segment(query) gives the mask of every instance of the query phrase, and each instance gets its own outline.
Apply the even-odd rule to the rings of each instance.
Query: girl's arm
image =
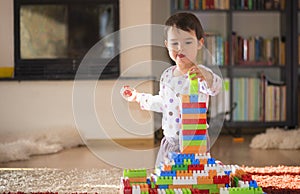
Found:
[[[216,74],[211,71],[212,70],[202,65],[198,65],[200,66],[195,66],[190,69],[190,75],[193,74],[197,74],[191,79],[199,79],[200,82],[205,81],[206,83],[206,89],[200,88],[201,91],[206,93],[209,95],[214,96],[218,94],[221,91],[222,87],[222,79]]]
[[[165,70],[161,76],[160,81],[160,90],[158,95],[154,95],[146,93],[140,93],[135,90],[135,89],[128,87],[130,86],[123,86],[124,89],[122,90],[121,88],[121,94],[126,100],[130,101],[134,101],[139,103],[142,110],[146,110],[158,112],[163,112],[163,98],[164,94],[162,88],[162,83],[165,78],[166,74],[168,71],[169,70]],[[129,97],[128,95],[126,98],[126,94],[129,95],[134,95]],[[128,90],[130,91],[125,91]]]
[[[162,112],[163,108],[163,102],[162,98],[160,94],[159,95],[155,95],[144,93],[137,93],[137,96],[136,101],[139,103],[142,110],[146,110],[158,112]]]
[[[161,92],[159,92],[159,95],[154,95],[145,93],[141,93],[137,92],[134,88],[132,88],[129,86],[123,86],[120,92],[123,98],[126,100],[130,102],[137,102],[139,103],[142,110],[146,110],[158,112],[162,112],[163,108],[163,102],[161,94]]]

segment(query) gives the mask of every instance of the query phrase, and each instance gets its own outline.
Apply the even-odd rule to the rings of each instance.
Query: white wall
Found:
[[[75,127],[75,122],[73,115],[72,99],[73,85],[73,81],[0,81],[0,134],[8,131],[21,132],[32,130],[47,130],[53,128],[58,128]],[[99,118],[101,123],[111,128],[108,131],[110,138],[132,138],[141,137],[134,134],[134,132],[124,130],[116,120],[112,107],[111,101],[112,97],[116,101],[116,106],[125,109],[124,113],[121,112],[121,117],[130,114],[135,123],[144,123],[143,128],[147,128],[153,130],[154,126],[153,115],[145,111],[141,111],[137,105],[125,103],[116,92],[122,84],[130,84],[137,87],[141,91],[153,93],[154,85],[152,81],[146,81],[148,76],[153,76],[151,63],[152,55],[152,50],[150,46],[143,47],[131,49],[121,54],[121,69],[122,75],[129,77],[143,77],[136,80],[114,80],[98,81],[95,90],[95,108],[96,114]],[[0,0],[0,42],[0,66],[13,66],[13,0]],[[150,0],[120,0],[120,22],[121,28],[143,24],[150,24],[152,19],[153,8]],[[143,63],[142,71],[128,73],[128,68],[143,61],[150,61],[149,63]],[[94,130],[85,129],[87,138],[107,138]],[[141,138],[150,138],[154,136],[147,134]],[[132,122],[128,120],[129,127]]]
[[[13,54],[14,56],[13,48],[14,50],[13,41],[13,1],[11,0],[1,0],[0,3],[0,67],[7,66],[13,66]]]

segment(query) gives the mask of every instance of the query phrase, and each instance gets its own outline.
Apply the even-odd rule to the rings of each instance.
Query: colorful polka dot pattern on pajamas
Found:
[[[181,126],[181,94],[189,94],[189,90],[190,80],[187,74],[176,76],[174,75],[174,71],[177,66],[171,66],[163,72],[161,76],[160,83],[160,90],[158,95],[146,94],[138,94],[137,98],[138,98],[140,103],[140,107],[145,110],[148,110],[162,113],[162,127],[166,140],[162,141],[173,146],[172,149],[166,146],[161,145],[161,149],[167,149],[164,151],[159,150],[158,159],[160,154],[166,154],[166,152],[175,151],[179,150],[171,150],[179,148],[179,138]],[[206,107],[208,106],[209,100],[209,96],[214,96],[221,90],[222,86],[222,81],[220,77],[213,73],[213,82],[211,88],[208,88],[207,83],[199,80],[199,87],[198,100],[206,102]],[[211,72],[213,71],[202,65],[198,66]],[[167,142],[171,140],[173,142]]]

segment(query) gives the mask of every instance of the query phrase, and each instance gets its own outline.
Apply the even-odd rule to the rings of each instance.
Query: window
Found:
[[[15,78],[22,80],[47,80],[74,79],[77,70],[85,54],[100,40],[107,35],[119,30],[119,0],[14,0],[15,36]],[[116,40],[111,39],[105,43],[104,47],[96,61],[88,66],[83,78],[91,78],[95,77],[93,69],[100,67],[104,69],[101,75],[100,79],[104,79],[115,78],[119,76],[119,61],[118,48]],[[113,58],[107,65],[103,63],[109,58]]]

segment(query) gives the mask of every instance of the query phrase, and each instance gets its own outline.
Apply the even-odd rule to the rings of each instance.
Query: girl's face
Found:
[[[188,69],[192,67],[194,65],[198,63],[196,61],[198,50],[202,47],[203,43],[203,39],[199,40],[198,41],[194,30],[188,31],[190,32],[184,31],[175,27],[170,27],[167,33],[167,39],[165,42],[165,44],[168,50],[170,58],[175,61],[176,64],[183,73],[186,73]]]

